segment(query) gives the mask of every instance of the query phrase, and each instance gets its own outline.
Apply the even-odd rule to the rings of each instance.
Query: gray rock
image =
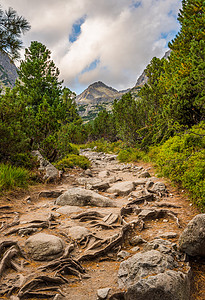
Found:
[[[136,236],[132,237],[129,241],[130,245],[135,246],[139,245],[140,244],[147,243],[146,239],[145,241],[141,236]]]
[[[190,297],[190,274],[185,274],[181,272],[177,272],[172,270],[168,270],[163,273],[158,274],[154,276],[150,276],[149,278],[139,280],[138,282],[128,288],[127,292],[125,294],[125,300],[160,300],[158,299],[167,300],[188,300]]]
[[[143,171],[145,172],[140,173],[139,178],[147,178],[151,177],[150,173],[147,171]]]
[[[104,288],[102,289],[98,289],[97,292],[98,299],[101,300],[106,299],[109,293],[110,289],[111,288]]]
[[[176,238],[178,235],[177,233],[173,232],[165,232],[161,234],[160,235],[161,238],[170,239]]]
[[[134,182],[130,181],[125,181],[121,182],[118,182],[116,183],[106,191],[109,193],[118,193],[116,194],[121,195],[123,196],[127,195],[135,189],[135,185]]]
[[[190,221],[185,229],[181,235],[179,239],[179,244],[180,250],[186,253],[191,256],[198,256],[205,257],[205,214],[200,214],[198,215],[197,215]]]
[[[58,170],[47,160],[44,158],[38,150],[34,151],[32,151],[32,155],[37,157],[38,160],[40,164],[40,166],[39,170],[44,171],[45,173],[44,177],[42,178],[48,182],[54,181],[59,179],[60,178],[60,174]]]
[[[26,248],[29,253],[34,260],[45,261],[47,260],[51,260],[58,257],[63,254],[64,248],[64,244],[63,240],[56,236],[43,233],[38,233],[28,238],[25,243]]]
[[[142,253],[141,252],[134,255],[121,263],[118,274],[118,283],[120,288],[127,288],[142,279],[153,274],[158,274],[164,272],[168,269],[172,269],[174,266],[174,258],[170,255],[166,255],[156,250],[152,250]]]
[[[109,176],[110,174],[110,172],[106,170],[99,172],[98,177],[100,178],[104,178]]]
[[[153,192],[159,195],[166,195],[167,192],[165,184],[162,182],[158,182],[154,183],[154,184],[151,189]]]
[[[101,195],[93,191],[88,190],[81,188],[71,188],[66,192],[56,199],[56,204],[61,206],[65,205],[78,206],[87,206],[108,207],[113,207],[115,206],[113,202],[108,198]]]
[[[70,215],[74,213],[78,213],[82,211],[82,209],[80,207],[76,206],[64,205],[66,206],[63,206],[57,209],[56,212],[61,213],[59,214]]]
[[[80,226],[73,226],[75,227],[71,227],[69,230],[69,231],[68,235],[74,240],[80,240],[84,238],[90,234],[91,234],[90,230],[87,229],[87,228]]]
[[[140,250],[140,247],[136,246],[132,248],[131,249],[132,252],[136,252]]]
[[[128,257],[129,255],[130,257],[130,253],[126,251],[123,250],[121,251],[117,254],[117,257],[123,259]]]

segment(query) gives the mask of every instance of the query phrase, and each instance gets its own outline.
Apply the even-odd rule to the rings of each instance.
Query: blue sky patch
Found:
[[[81,33],[81,27],[84,22],[85,22],[86,16],[83,16],[83,17],[77,20],[72,26],[72,32],[69,36],[69,41],[72,43],[74,43],[77,39]]]
[[[140,6],[141,6],[142,2],[141,4],[141,1],[133,1],[132,5],[131,3],[131,8],[136,9]]]
[[[90,71],[95,69],[99,64],[100,63],[100,59],[99,58],[97,59],[92,62],[91,63],[90,65],[83,69],[84,70],[80,73],[83,74]]]

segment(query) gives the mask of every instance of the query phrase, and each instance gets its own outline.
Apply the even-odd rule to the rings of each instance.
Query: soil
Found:
[[[168,192],[166,196],[158,197],[157,202],[165,202],[179,207],[177,208],[167,208],[176,213],[182,228],[177,227],[176,221],[169,217],[165,218],[146,221],[145,229],[139,232],[137,229],[128,236],[121,247],[112,252],[91,261],[83,261],[82,265],[86,270],[86,277],[81,280],[74,276],[65,276],[70,282],[59,287],[66,299],[75,300],[97,300],[97,290],[103,288],[111,287],[111,292],[119,291],[117,280],[117,275],[121,261],[116,256],[117,252],[121,250],[126,250],[131,256],[135,253],[129,243],[130,236],[139,235],[148,242],[166,232],[174,232],[178,236],[170,240],[177,243],[179,236],[188,223],[194,216],[200,212],[197,208],[192,205],[184,191],[172,185],[170,181],[164,178],[157,178],[155,169],[151,164],[140,162],[142,163],[133,164],[131,169],[118,170],[120,163],[106,160],[91,168],[92,176],[96,178],[100,171],[106,170],[110,170],[111,176],[125,180],[136,180],[139,174],[132,171],[134,166],[139,166],[150,172],[152,182],[164,182]],[[69,187],[83,186],[77,183],[77,179],[81,177],[91,178],[80,169],[73,169],[63,174],[63,177],[60,182],[53,184],[41,184],[31,187],[27,190],[14,192],[3,195],[0,199],[0,232],[0,241],[5,240],[17,241],[21,248],[24,249],[24,244],[28,236],[21,236],[16,233],[6,236],[4,234],[9,231],[5,228],[5,224],[11,224],[15,217],[19,216],[20,224],[13,226],[8,229],[16,228],[34,220],[47,220],[51,212],[55,215],[55,211],[58,207],[54,204],[55,198],[45,198],[39,197],[39,193],[43,191],[66,191]],[[61,215],[55,217],[55,226],[37,230],[42,232],[60,236],[68,245],[70,241],[68,234],[68,228],[74,225],[83,226],[89,229],[97,236],[102,239],[112,236],[120,231],[120,227],[110,229],[92,228],[88,222],[81,222],[71,219],[71,216]],[[205,263],[201,260],[191,260],[192,275],[191,299],[205,299]],[[107,192],[100,192],[100,194],[107,196],[115,202],[116,206],[111,208],[87,207],[80,207],[85,211],[89,210],[96,211],[106,215],[110,213],[119,214],[122,207],[127,205],[130,196],[119,196],[115,197]],[[21,273],[26,279],[33,274],[38,274],[38,267],[47,264],[44,262],[35,262],[26,252],[26,258],[20,259],[24,266]],[[16,280],[16,276],[20,273],[10,268],[8,268],[4,273],[1,279],[0,288],[1,290],[1,284],[8,283],[9,280]],[[80,245],[76,244],[77,246],[70,256],[75,259],[83,255],[87,251]],[[130,222],[136,220],[137,216],[132,214],[125,217],[125,222]],[[144,208],[152,207],[154,203],[143,203],[138,206]],[[10,295],[4,294],[0,299],[10,299]],[[44,275],[51,275],[51,272],[44,272]]]

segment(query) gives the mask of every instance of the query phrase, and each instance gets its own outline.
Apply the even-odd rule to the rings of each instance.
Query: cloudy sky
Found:
[[[29,48],[31,41],[36,40],[44,44],[51,50],[53,59],[61,74],[61,79],[64,79],[64,85],[67,86],[78,94],[84,90],[89,84],[101,80],[106,84],[119,90],[126,89],[135,85],[137,78],[153,56],[162,57],[167,49],[167,43],[175,36],[179,29],[179,25],[176,18],[181,4],[180,0],[64,0],[1,0],[1,5],[3,9],[7,9],[11,7],[16,10],[18,14],[23,16],[31,23],[31,29],[23,38],[24,46]]]

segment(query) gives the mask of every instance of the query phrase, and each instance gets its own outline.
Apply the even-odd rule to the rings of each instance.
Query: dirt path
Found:
[[[119,291],[118,284],[118,270],[124,254],[130,256],[142,250],[141,244],[135,248],[130,241],[133,237],[139,235],[148,242],[157,237],[177,243],[179,235],[187,224],[199,211],[191,205],[183,192],[178,190],[163,178],[157,178],[151,165],[143,163],[139,164],[119,164],[113,156],[84,152],[92,161],[92,167],[90,171],[74,170],[65,175],[60,183],[53,185],[37,186],[22,194],[5,196],[0,199],[0,241],[15,241],[25,252],[25,258],[18,254],[16,262],[19,267],[15,269],[8,264],[2,275],[0,286],[0,292],[4,290],[13,295],[17,294],[20,288],[29,279],[40,274],[38,268],[48,263],[32,260],[25,248],[25,242],[30,235],[41,232],[61,237],[67,246],[73,244],[74,248],[69,257],[76,260],[88,253],[95,253],[104,246],[94,247],[90,252],[88,248],[92,246],[98,241],[103,241],[120,233],[123,225],[137,220],[139,211],[145,210],[169,210],[171,214],[146,219],[142,228],[136,227],[128,233],[122,243],[118,244],[109,251],[100,255],[96,259],[82,260],[81,264],[87,270],[81,281],[75,275],[65,276],[69,283],[57,286],[60,290],[49,291],[48,295],[41,299],[53,299],[55,294],[63,294],[65,299],[76,300],[97,300],[97,290],[104,288],[110,288],[112,293]],[[90,189],[99,185],[99,182],[109,182],[110,187],[116,182],[120,183],[126,181],[135,182],[135,188],[129,192],[107,192],[110,190],[98,191],[98,193],[110,199],[116,207],[100,207],[80,206],[81,213],[96,212],[100,213],[103,217],[86,220],[73,219],[79,212],[65,214],[57,211],[59,206],[55,204],[56,190],[60,194],[70,188],[77,187]],[[131,202],[145,197],[149,187],[147,182],[160,182],[166,184],[166,190],[158,190],[152,193],[154,197],[153,201],[146,200],[138,203],[133,213],[122,214],[122,207],[127,208]],[[199,263],[192,262],[195,280],[192,286],[192,299],[205,299],[203,279],[203,265],[199,270]],[[91,234],[83,240],[72,240],[68,230],[76,226],[86,227]],[[36,221],[43,226],[27,232],[18,229],[27,226],[32,222],[36,225]],[[1,294],[0,299],[28,299],[26,298],[10,298],[9,293]],[[117,219],[112,223],[106,222],[106,215]],[[145,171],[149,172],[151,177],[140,178]],[[55,274],[47,270],[42,274],[50,276]],[[104,172],[103,178],[99,176],[102,171]],[[45,190],[53,193],[40,193]],[[40,299],[33,295],[32,299]],[[3,256],[0,246],[0,255]],[[56,299],[62,299],[59,295]],[[12,233],[13,228],[17,231]],[[177,217],[180,223],[177,224]],[[153,185],[149,185],[151,190]]]

